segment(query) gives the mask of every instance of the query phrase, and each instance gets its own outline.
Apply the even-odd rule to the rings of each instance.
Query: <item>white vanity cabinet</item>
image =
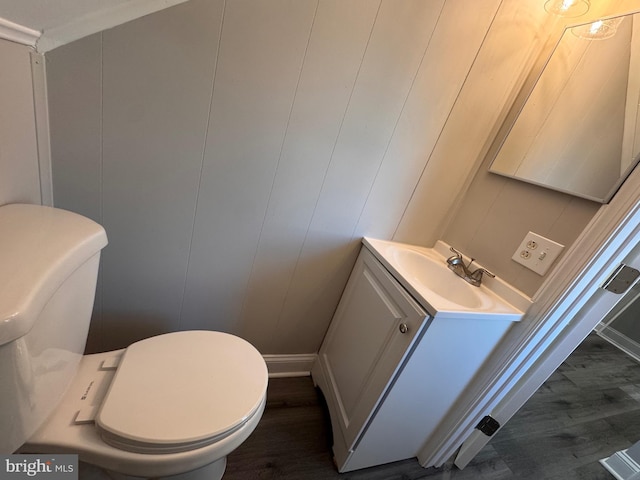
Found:
[[[330,410],[334,439],[334,451],[339,469],[344,465],[358,440],[415,341],[427,322],[427,314],[387,271],[367,249],[363,248],[359,256],[312,370],[312,376],[323,392]]]
[[[439,312],[407,291],[401,278],[396,279],[368,248],[363,246],[312,370],[313,380],[325,396],[332,423],[334,458],[339,471],[344,472],[423,455],[422,447],[452,406],[457,398],[513,322],[513,316],[481,317],[453,312]]]

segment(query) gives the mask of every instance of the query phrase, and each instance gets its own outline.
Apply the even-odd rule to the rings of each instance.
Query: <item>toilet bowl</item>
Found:
[[[82,461],[115,472],[133,477],[170,477],[200,469],[203,479],[221,478],[228,454],[240,445],[256,427],[262,415],[266,400],[267,372],[263,357],[247,342],[230,334],[208,331],[186,331],[162,335],[137,342],[123,350],[83,356],[79,370],[57,409],[20,449],[20,453],[76,453]]]
[[[30,205],[0,206],[0,231],[13,233],[0,239],[0,285],[5,286],[0,292],[0,377],[11,387],[0,390],[0,430],[7,433],[0,441],[0,453],[78,454],[80,461],[108,470],[113,478],[171,478],[175,480],[220,479],[224,472],[227,455],[245,441],[258,424],[265,406],[268,374],[264,359],[251,344],[231,334],[211,331],[181,331],[156,336],[139,341],[122,350],[82,356],[91,314],[100,250],[107,244],[103,228],[82,216],[54,208]]]

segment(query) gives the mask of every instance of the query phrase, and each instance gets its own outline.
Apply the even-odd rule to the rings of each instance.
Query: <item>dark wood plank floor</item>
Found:
[[[427,469],[421,468],[414,459],[338,475],[332,462],[329,422],[310,377],[271,379],[269,388],[267,408],[257,429],[243,445],[229,456],[225,480],[320,480],[331,479],[354,480],[401,480],[430,479],[434,480],[497,479],[609,480],[614,479],[597,461],[640,440],[640,364],[595,335],[591,335],[550,378],[508,424],[504,426],[469,466],[462,471],[451,465]]]

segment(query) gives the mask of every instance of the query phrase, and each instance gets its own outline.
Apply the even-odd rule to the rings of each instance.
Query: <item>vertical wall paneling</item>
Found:
[[[489,173],[487,164],[483,164],[467,192],[455,219],[443,235],[444,240],[466,253],[475,257],[490,270],[500,272],[501,277],[528,295],[533,296],[545,279],[511,260],[511,256],[528,231],[533,231],[568,246],[572,244],[593,217],[601,205],[595,202],[571,196]]]
[[[382,3],[332,155],[301,252],[277,329],[273,333],[273,350],[294,343],[303,352],[317,349],[345,283],[357,251],[357,242],[350,241],[371,185],[388,145],[440,13],[443,1],[386,0]]]
[[[0,40],[0,63],[3,67],[0,70],[0,205],[14,202],[41,203],[38,163],[37,140],[35,124],[30,56],[31,48],[4,40]]]
[[[320,0],[315,18],[291,115],[277,169],[260,237],[241,318],[240,333],[259,347],[269,349],[271,334],[276,327],[292,277],[298,254],[302,246],[339,130],[377,13],[380,2],[368,0],[345,1],[341,0]]]
[[[356,228],[356,236],[371,236],[375,238],[392,238],[408,202],[439,136],[499,6],[501,0],[478,0],[471,9],[467,0],[448,0],[445,4],[401,116]]]
[[[560,201],[549,192],[540,199],[521,186],[506,189],[504,179],[480,174],[473,183],[467,178],[476,167],[516,78],[544,31],[545,14],[538,0],[192,0],[46,53],[55,205],[93,217],[106,227],[110,242],[102,259],[102,320],[92,323],[92,350],[114,348],[146,336],[172,330],[201,328],[236,332],[256,344],[263,353],[288,354],[316,352],[335,308],[359,246],[359,236],[368,235],[428,245],[438,238],[471,239],[492,262],[502,262],[491,246],[491,238],[516,236],[514,211],[497,206],[535,200],[554,212],[537,217],[550,237],[562,241],[578,234],[589,213],[578,200]],[[30,115],[10,119],[32,125],[23,131],[0,129],[0,167],[7,161],[4,135],[33,149],[18,164],[11,181],[35,179],[35,194],[39,197],[33,118],[28,54],[0,46],[0,56],[16,54],[16,71],[0,73],[0,82],[13,82],[11,89],[0,89],[0,103],[28,105]],[[0,199],[29,198],[29,191],[0,177]],[[28,77],[28,98],[17,95]],[[444,228],[459,203],[461,214]],[[513,271],[523,284],[531,284],[526,275]],[[469,184],[468,200],[457,201]]]
[[[38,158],[39,182],[40,186],[41,204],[50,206],[53,206],[53,193],[51,163],[49,115],[48,111],[45,58],[42,54],[31,52],[31,59],[33,90],[34,112],[36,131]]]
[[[103,33],[103,223],[111,241],[103,256],[103,321],[110,332],[117,332],[118,339],[109,343],[128,342],[151,335],[178,329],[196,200],[208,117],[217,47],[223,12],[223,1],[193,0]]]
[[[56,207],[75,211],[102,224],[102,107],[102,34],[95,34],[79,42],[75,42],[48,53],[45,57],[46,67],[50,141],[52,168],[53,200]],[[87,351],[94,352],[103,350],[101,295],[102,283],[100,273],[94,304],[94,310],[87,345]]]
[[[477,259],[484,265],[527,294],[533,296],[543,282],[544,278],[512,261],[511,256],[527,232],[534,231],[568,246],[572,244],[599,208],[599,204],[491,174],[488,171],[491,159],[487,158],[479,167],[454,215],[449,218],[448,226],[441,236],[448,242]],[[494,40],[487,42],[487,53],[495,52],[479,63],[483,71],[491,71],[496,84],[518,77],[513,73],[524,67],[517,65],[515,56],[501,56],[502,62],[496,63],[495,56],[499,53]],[[520,34],[512,36],[512,45],[530,45],[540,49],[540,36],[546,29],[540,26],[537,32],[534,28],[523,28]],[[469,105],[483,106],[483,115],[494,115],[498,110],[490,104],[483,104],[479,95],[474,101],[471,97],[472,87],[465,102]],[[514,4],[505,4],[501,19],[514,14],[522,19],[518,23],[523,23],[523,16],[513,9]],[[427,233],[427,225],[418,223],[411,226],[407,223],[404,233],[421,231]],[[493,30],[497,36],[503,29],[503,19]],[[485,99],[491,98],[490,89],[485,89]],[[478,132],[483,129],[481,121],[476,128]],[[539,9],[529,8],[530,12],[540,13]],[[480,121],[484,116],[476,116]],[[474,81],[473,88],[479,83]],[[510,74],[509,68],[515,69]],[[598,12],[594,10],[597,19]]]
[[[199,195],[182,317],[182,329],[204,328],[235,332],[238,328],[239,318],[280,156],[317,5],[313,0],[276,0],[262,1],[236,0],[228,3],[226,8],[213,95],[212,107]]]
[[[453,212],[461,190],[467,183],[468,176],[474,173],[486,144],[495,132],[496,123],[505,103],[509,98],[519,76],[546,40],[544,24],[551,21],[549,15],[533,0],[519,2],[503,2],[463,87],[437,143],[425,167],[420,180],[394,239],[402,241],[430,245],[441,236]]]
[[[49,104],[49,115],[52,163],[53,195],[55,206],[60,208],[73,210],[98,222],[102,222],[101,205],[101,195],[102,181],[101,175],[102,115],[101,107],[102,89],[102,54],[102,34],[97,34],[55,50],[46,55],[47,85]]]

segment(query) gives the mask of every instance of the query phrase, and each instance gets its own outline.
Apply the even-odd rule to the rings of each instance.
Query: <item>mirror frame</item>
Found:
[[[554,191],[604,204],[609,203],[620,187],[640,161],[640,153],[630,162],[629,167],[625,170],[603,198],[599,198],[562,188],[491,170],[491,167],[539,82],[553,56],[561,42],[564,35],[569,33],[572,28],[590,24],[598,19],[593,19],[581,21],[577,19],[570,19],[574,22],[560,25],[551,31],[548,39],[538,54],[530,69],[521,76],[521,81],[517,82],[512,93],[505,103],[502,116],[503,120],[498,122],[497,132],[492,140],[483,161],[483,165],[488,163],[488,169],[489,173]],[[640,13],[640,9],[628,12],[611,14],[599,18],[605,19],[623,16],[630,16]]]

